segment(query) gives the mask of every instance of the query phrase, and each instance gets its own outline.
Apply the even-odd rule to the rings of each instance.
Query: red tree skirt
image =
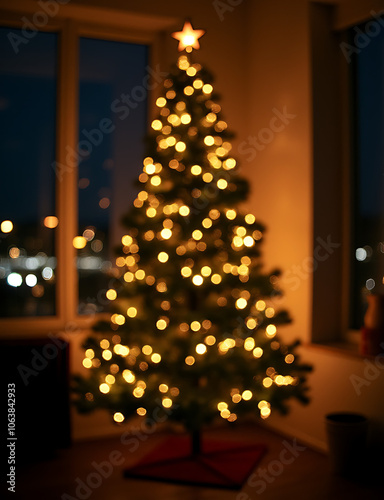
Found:
[[[203,441],[203,450],[201,454],[193,456],[190,451],[190,439],[186,437],[173,436],[168,438],[158,447],[147,455],[134,466],[124,470],[125,477],[192,485],[199,486],[232,489],[240,489],[257,464],[268,450],[264,444],[247,445],[241,446],[235,443],[207,439]]]

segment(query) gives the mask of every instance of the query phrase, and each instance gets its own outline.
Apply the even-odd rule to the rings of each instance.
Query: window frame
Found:
[[[64,171],[61,179],[56,176],[55,203],[56,215],[60,222],[56,231],[55,243],[57,263],[56,314],[52,316],[9,318],[0,319],[0,330],[3,336],[29,337],[61,331],[68,333],[89,328],[95,319],[94,315],[78,315],[78,282],[76,264],[76,250],[71,242],[78,231],[78,172],[77,165],[66,161],[66,146],[75,149],[78,143],[79,63],[79,38],[84,37],[121,42],[144,44],[148,46],[148,67],[164,66],[164,31],[178,24],[179,19],[133,14],[128,12],[74,5],[59,5],[59,12],[53,17],[49,18],[46,24],[37,29],[43,32],[54,32],[58,34],[56,116],[56,162],[70,167]],[[38,9],[36,3],[29,0],[23,0],[15,5],[0,10],[0,26],[21,29],[24,24],[23,18],[32,19]],[[149,84],[147,113],[148,123],[155,113],[154,97],[158,86]]]
[[[345,353],[359,356],[360,330],[350,329],[351,285],[351,257],[352,231],[354,174],[355,160],[354,154],[355,120],[352,104],[354,99],[354,89],[352,83],[352,63],[348,64],[340,46],[342,42],[349,43],[348,29],[372,18],[372,5],[368,5],[361,1],[352,8],[344,3],[330,5],[314,1],[310,5],[311,20],[310,24],[311,34],[313,121],[313,171],[314,223],[313,228],[314,251],[316,247],[316,239],[319,235],[324,238],[331,227],[332,231],[331,242],[340,242],[341,246],[336,259],[330,258],[324,262],[320,262],[321,272],[314,273],[313,278],[311,345],[337,349]],[[336,183],[327,199],[327,210],[322,209],[321,200],[325,195],[324,187],[328,181]],[[327,119],[332,125],[337,124],[336,140],[326,128]],[[314,58],[318,50],[325,56],[318,64]],[[328,147],[329,151],[330,163],[320,152]],[[320,126],[316,121],[319,115],[327,117]],[[324,80],[319,84],[316,79],[322,72],[325,76]],[[319,151],[321,157],[319,161],[316,156]],[[316,180],[320,180],[320,186],[316,186]],[[330,101],[335,106],[330,110]]]

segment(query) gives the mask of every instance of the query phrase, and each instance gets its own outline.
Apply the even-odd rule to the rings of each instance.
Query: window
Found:
[[[3,331],[27,334],[89,325],[89,314],[102,312],[106,299],[99,292],[106,289],[113,273],[114,249],[119,245],[123,231],[119,221],[137,193],[131,182],[141,170],[148,110],[147,103],[149,92],[155,92],[165,75],[149,58],[149,45],[157,53],[157,33],[172,23],[170,19],[157,19],[140,14],[86,7],[80,10],[64,4],[52,18],[44,14],[46,21],[33,36],[25,37],[24,19],[36,20],[36,3],[30,2],[20,14],[11,5],[9,15],[3,13],[0,30],[0,46],[2,57],[0,64],[0,117],[2,132],[0,139],[0,157],[2,172],[0,188],[0,323]]]
[[[79,177],[78,181],[79,191],[78,215],[79,225],[78,237],[75,244],[78,248],[77,264],[79,281],[79,313],[84,314],[102,311],[106,301],[101,291],[109,289],[108,283],[111,279],[110,272],[113,266],[115,250],[123,233],[119,222],[134,198],[133,182],[139,175],[144,155],[143,144],[146,122],[146,92],[141,83],[145,77],[147,62],[147,48],[141,45],[82,38],[80,40],[79,91]],[[123,103],[134,88],[142,91],[138,94],[142,102],[135,101],[130,109]]]
[[[384,149],[383,145],[384,129],[384,30],[382,26],[375,37],[369,38],[366,46],[354,54],[352,81],[354,88],[355,147],[354,154],[354,210],[352,222],[352,237],[351,274],[352,278],[350,327],[357,329],[361,327],[366,306],[366,293],[384,294]],[[358,27],[362,33],[370,32],[366,23]],[[351,28],[350,33],[351,40],[356,34],[356,28]]]
[[[369,21],[360,25],[351,25],[356,20],[355,15],[344,2],[337,6],[314,2],[310,4],[312,64],[314,195],[314,252],[319,238],[330,243],[328,256],[317,263],[317,270],[313,274],[312,342],[358,352],[360,333],[366,308],[366,296],[369,291],[383,293],[384,257],[383,253],[384,187],[384,153],[382,140],[384,129],[384,86],[384,30],[378,16],[361,1],[361,16]]]
[[[50,166],[55,157],[55,107],[57,80],[56,75],[57,35],[52,33],[39,33],[17,58],[7,37],[9,29],[0,27],[0,51],[2,55],[0,66],[0,156],[1,172],[0,195],[0,316],[46,316],[55,314],[56,278],[55,234],[58,221],[55,209],[55,175]],[[21,30],[14,30],[15,34],[21,36]]]

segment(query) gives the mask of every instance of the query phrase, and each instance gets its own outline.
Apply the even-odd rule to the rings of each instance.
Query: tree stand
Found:
[[[240,446],[236,443],[214,439],[203,439],[200,430],[193,430],[189,436],[171,436],[167,438],[154,450],[132,467],[124,470],[124,477],[198,486],[231,489],[240,489],[254,468],[266,452],[266,447],[262,444],[246,445]]]

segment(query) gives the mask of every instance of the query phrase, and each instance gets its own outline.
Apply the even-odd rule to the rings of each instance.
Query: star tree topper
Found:
[[[193,48],[197,50],[201,47],[197,40],[205,34],[205,30],[194,30],[190,22],[191,21],[185,21],[182,31],[172,33],[172,37],[179,40],[179,44],[178,49],[180,51],[186,50],[187,52],[191,52]]]

